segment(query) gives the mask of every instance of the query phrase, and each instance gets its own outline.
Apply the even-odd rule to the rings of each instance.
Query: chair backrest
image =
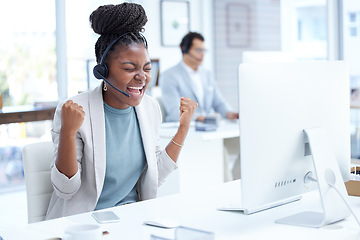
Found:
[[[23,157],[24,172],[27,197],[28,223],[38,222],[44,220],[53,190],[50,177],[50,166],[53,159],[54,150],[52,142],[39,142],[24,146],[22,151]]]
[[[161,96],[156,96],[158,97],[155,97],[160,107],[161,112],[162,116],[162,120],[164,123],[166,116],[166,112],[164,106],[162,102]]]

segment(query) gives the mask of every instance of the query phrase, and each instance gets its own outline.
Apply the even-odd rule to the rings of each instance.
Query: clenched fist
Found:
[[[83,107],[78,105],[78,104],[73,102],[72,100],[68,100],[62,107],[61,117],[62,121],[61,132],[66,132],[70,134],[76,134],[79,129],[81,126],[84,120],[85,112],[83,111]]]
[[[180,125],[184,124],[186,125],[190,125],[191,121],[196,110],[198,105],[198,103],[187,97],[182,97],[180,100]]]

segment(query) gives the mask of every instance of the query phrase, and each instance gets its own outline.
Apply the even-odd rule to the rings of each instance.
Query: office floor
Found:
[[[9,228],[15,226],[23,225],[27,224],[27,212],[26,193],[25,188],[21,190],[13,191],[14,192],[4,193],[0,194],[0,229],[5,228]]]

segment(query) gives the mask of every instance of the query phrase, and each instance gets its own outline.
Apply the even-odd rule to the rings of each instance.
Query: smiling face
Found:
[[[141,44],[134,44],[116,49],[113,53],[108,56],[108,61],[109,75],[107,80],[117,88],[131,95],[128,97],[118,91],[107,84],[107,91],[103,92],[104,101],[112,107],[120,109],[125,109],[131,106],[136,106],[140,104],[147,86],[151,79],[151,63],[146,48]]]

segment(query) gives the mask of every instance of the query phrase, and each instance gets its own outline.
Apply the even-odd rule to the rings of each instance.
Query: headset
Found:
[[[120,90],[111,84],[106,78],[108,77],[109,73],[109,69],[108,67],[104,62],[107,54],[111,48],[118,40],[124,36],[135,32],[127,32],[121,35],[108,45],[103,54],[101,58],[100,63],[94,66],[93,71],[94,76],[98,79],[104,80],[104,81],[116,90],[128,97],[130,97],[130,95],[129,94],[125,92]],[[140,33],[138,33],[144,40],[146,48],[147,46],[147,42],[144,36]]]
[[[182,53],[184,54],[189,53],[191,45],[192,45],[192,40],[195,39],[188,36],[186,36],[183,40],[180,45]]]

